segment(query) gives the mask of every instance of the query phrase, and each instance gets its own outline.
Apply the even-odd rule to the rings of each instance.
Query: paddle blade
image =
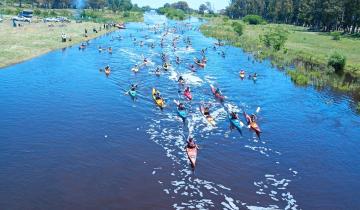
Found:
[[[260,109],[260,108],[259,106],[256,110],[256,113],[259,113]]]
[[[241,127],[245,127],[244,126],[243,122],[240,121],[239,123]]]

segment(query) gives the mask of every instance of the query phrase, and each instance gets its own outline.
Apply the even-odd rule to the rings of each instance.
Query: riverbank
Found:
[[[38,56],[53,50],[59,49],[80,43],[94,38],[118,29],[115,27],[111,27],[107,29],[104,28],[104,23],[100,21],[95,22],[95,18],[90,21],[76,23],[74,19],[69,23],[52,22],[44,23],[41,18],[34,17],[32,23],[21,22],[21,27],[13,27],[11,19],[11,16],[4,16],[5,20],[0,23],[0,42],[2,46],[0,50],[0,68],[21,62]],[[124,17],[120,15],[106,16],[104,20],[116,20],[117,22],[142,21],[143,19],[142,12],[137,15],[131,15],[127,17]],[[62,33],[66,34],[68,38],[71,38],[71,41],[63,42],[61,40],[61,35]],[[87,29],[87,36],[85,36],[85,29]],[[96,29],[97,33],[92,30]]]
[[[201,27],[201,31],[207,36],[219,39],[224,40],[229,44],[242,48],[246,51],[251,52],[256,58],[260,59],[271,58],[273,64],[285,69],[294,64],[297,73],[288,73],[297,85],[307,85],[311,84],[320,87],[328,85],[338,90],[355,93],[360,90],[360,59],[360,41],[352,38],[343,37],[339,40],[333,40],[331,36],[327,33],[309,32],[307,28],[281,24],[253,25],[248,25],[236,20],[230,20],[221,17],[208,19],[208,22]],[[281,27],[288,32],[288,38],[283,49],[276,51],[266,47],[259,38],[275,27]],[[328,67],[328,59],[333,52],[338,52],[346,57],[346,65],[344,69],[344,73],[340,75],[333,73],[332,69]],[[244,25],[243,35],[239,37],[231,25],[235,22],[239,22]],[[359,100],[360,96],[356,98]]]

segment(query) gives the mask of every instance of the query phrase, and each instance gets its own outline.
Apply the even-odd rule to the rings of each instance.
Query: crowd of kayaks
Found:
[[[170,27],[164,24],[163,26],[160,25],[148,26],[149,31],[151,31],[156,34],[161,34],[160,44],[161,49],[165,47],[165,41],[169,38],[171,41],[171,45],[174,52],[177,50],[177,45],[180,40],[180,36],[176,36],[171,40],[169,34],[174,34],[177,32],[184,34],[184,30],[191,30],[192,26],[188,23]],[[241,120],[239,115],[230,107],[226,107],[223,102],[224,102],[226,98],[220,90],[220,89],[211,84],[209,90],[214,96],[224,107],[227,112],[231,127],[237,129],[242,136],[242,129],[245,125]],[[193,96],[190,87],[185,87],[186,81],[182,76],[179,76],[178,83],[183,89],[182,93],[184,102],[183,102],[176,100],[173,101],[176,107],[178,116],[185,121],[189,115],[189,111],[185,104],[185,101],[189,101],[193,100]],[[193,137],[189,136],[185,148],[186,153],[191,163],[192,167],[195,167],[199,147],[194,141]],[[244,110],[242,114],[248,128],[255,132],[260,139],[261,130],[257,123],[256,115],[260,109],[259,107],[254,114],[248,114]],[[193,63],[187,66],[190,71],[195,72],[199,69],[204,69],[207,64],[207,48],[201,50],[201,58],[194,58]],[[201,103],[198,109],[208,124],[215,127],[216,125],[216,118],[211,114],[210,109],[211,104]],[[161,54],[162,65],[156,67],[154,74],[157,76],[161,75],[163,71],[169,71],[172,66],[168,55],[164,51]],[[158,89],[153,87],[151,91],[152,100],[160,109],[164,109],[168,105]],[[131,72],[138,73],[140,69],[149,64],[151,62],[145,57],[141,62],[141,64],[136,64],[131,68]],[[132,84],[130,88],[126,93],[135,99],[137,96],[137,84]],[[138,44],[140,46],[144,46],[144,41],[139,41],[130,33],[130,38],[134,44]],[[190,38],[186,36],[183,41],[187,49],[192,45]],[[213,49],[217,50],[225,44],[220,41],[213,44]],[[106,76],[109,76],[111,72],[110,66],[107,66],[99,71],[105,71]],[[112,53],[112,47],[104,48],[99,47],[99,52],[108,50],[108,53]],[[241,70],[239,73],[240,78],[244,79],[246,76],[245,70]],[[179,66],[182,62],[180,57],[176,56],[175,62]],[[249,75],[249,79],[256,80],[258,75],[255,72],[253,75]],[[155,43],[147,43],[148,47],[154,48]],[[224,51],[221,51],[220,56],[225,57]],[[121,40],[124,38],[120,36],[116,39]],[[147,34],[144,39],[148,39]]]

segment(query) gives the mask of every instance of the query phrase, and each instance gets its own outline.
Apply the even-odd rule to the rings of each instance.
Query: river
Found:
[[[238,48],[226,46],[220,48],[227,54],[223,59],[212,47],[215,40],[203,36],[198,30],[201,23],[198,19],[192,18],[181,23],[168,20],[163,16],[147,13],[145,17],[145,23],[129,23],[126,30],[120,30],[90,41],[86,49],[79,50],[78,45],[62,50],[57,50],[22,63],[4,68],[0,72],[0,209],[172,209],[193,208],[202,209],[360,209],[359,161],[360,147],[360,117],[350,109],[351,97],[324,90],[320,92],[311,87],[296,87],[282,71],[272,67],[269,61],[258,62],[250,55]],[[260,139],[246,127],[242,128],[242,135],[236,130],[231,130],[225,107],[229,106],[252,113],[259,107],[258,122],[263,132]],[[186,103],[190,114],[184,124],[178,115],[173,100],[184,100],[182,95],[177,92],[182,89],[176,81],[180,73],[192,89],[194,100]],[[192,170],[184,150],[186,139],[190,133],[195,138],[200,148],[195,171]],[[186,22],[191,27],[182,34],[180,30],[166,35],[164,49],[159,46],[161,34],[153,31],[152,26],[158,23],[162,29],[164,23],[184,30]],[[207,66],[194,72],[189,71],[188,65],[193,63],[193,57],[200,57],[200,50],[207,47]],[[199,111],[200,102],[211,102],[211,112],[217,123],[216,127],[209,126]],[[157,65],[162,65],[161,52],[165,52],[173,63],[171,69],[158,77],[153,74]],[[161,111],[154,103],[151,97],[151,87],[157,87],[166,99],[167,107]],[[214,98],[210,90],[209,84],[217,85],[226,97],[223,104]],[[136,74],[130,71],[134,64],[141,63],[144,55],[151,63]],[[138,96],[136,100],[125,94],[131,83],[139,83]],[[259,74],[257,81],[247,79],[241,80],[239,76],[240,69]],[[99,69],[109,64],[112,70],[108,78]],[[173,51],[171,44],[175,35],[180,37],[177,50]],[[98,51],[99,46],[113,48],[113,54]],[[130,35],[144,41],[145,45],[134,44]],[[187,50],[183,41],[188,36],[193,44]],[[181,58],[180,66],[175,64],[175,55]],[[153,42],[158,44],[152,49],[146,45]]]

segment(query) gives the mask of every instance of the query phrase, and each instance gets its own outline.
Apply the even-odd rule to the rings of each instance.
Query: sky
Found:
[[[207,1],[211,3],[215,10],[218,10],[223,9],[227,6],[229,5],[229,0],[183,0],[186,1],[189,5],[190,7],[194,9],[198,9],[200,5],[201,4],[207,2]],[[140,6],[150,6],[153,8],[157,8],[162,6],[166,3],[173,3],[178,1],[180,0],[132,0],[132,3],[137,4]]]

